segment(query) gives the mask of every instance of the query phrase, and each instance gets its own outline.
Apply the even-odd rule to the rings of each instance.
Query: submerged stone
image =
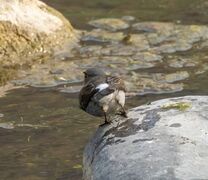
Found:
[[[14,129],[14,124],[12,123],[6,122],[4,123],[0,123],[0,128],[7,129]]]
[[[171,83],[183,80],[189,78],[189,73],[186,71],[177,71],[179,72],[167,74],[159,73],[154,74],[153,77],[156,81]]]
[[[114,45],[109,45],[102,48],[101,50],[101,54],[105,56],[130,56],[136,53],[137,49],[135,46],[130,46],[132,45],[126,46],[122,44],[112,44]]]
[[[134,70],[143,69],[152,68],[156,65],[154,63],[143,61],[145,60],[136,61],[138,60],[130,60],[128,66],[127,65],[126,69],[131,71]]]
[[[140,60],[148,62],[159,61],[161,61],[163,57],[161,55],[155,54],[148,52],[138,52],[140,53],[136,53],[132,58],[132,59],[140,61]]]
[[[133,29],[138,31],[152,33],[159,32],[166,33],[170,34],[174,30],[173,28],[174,24],[173,23],[169,23],[155,22],[141,22],[133,24]]]
[[[123,16],[121,19],[128,22],[131,22],[135,20],[135,17],[133,16]]]
[[[122,40],[124,36],[122,32],[109,32],[105,30],[99,29],[95,29],[89,32],[84,32],[84,34],[81,39],[83,41],[87,41],[104,42],[109,42],[120,41]]]
[[[120,19],[112,18],[103,18],[101,19],[93,20],[89,22],[89,24],[97,28],[106,29],[104,30],[114,31],[126,29],[129,27],[129,24],[124,21]]]
[[[83,57],[96,56],[97,56],[101,55],[101,51],[102,47],[100,46],[94,45],[90,45],[92,46],[84,46],[77,49],[78,53]]]
[[[170,67],[177,68],[190,67],[194,67],[200,62],[196,62],[195,60],[187,58],[175,58],[177,59],[172,59],[168,60],[168,64]]]
[[[128,46],[129,45],[135,46],[137,49],[137,51],[141,51],[149,49],[150,45],[149,47],[149,43],[144,35],[140,34],[127,34],[122,41],[122,43]]]
[[[181,83],[176,84],[172,84],[155,80],[154,78],[149,75],[141,75],[137,73],[132,73],[131,76],[129,74],[125,79],[125,83],[127,87],[127,89],[130,94],[139,95],[150,94],[154,94],[171,93],[181,91],[183,90],[183,84]]]

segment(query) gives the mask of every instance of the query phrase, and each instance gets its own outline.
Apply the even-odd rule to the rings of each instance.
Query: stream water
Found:
[[[0,179],[5,180],[51,180],[55,179],[60,180],[79,180],[82,176],[82,153],[85,145],[88,141],[90,137],[95,131],[102,120],[91,116],[81,111],[78,107],[77,94],[63,93],[56,91],[56,88],[33,88],[29,87],[9,91],[6,96],[0,98]],[[104,17],[121,17],[125,15],[131,15],[142,21],[147,20],[178,22],[179,21],[184,24],[206,24],[208,20],[208,12],[206,11],[208,4],[206,0],[175,0],[171,1],[167,0],[114,0],[108,1],[94,0],[90,1],[74,0],[43,0],[48,4],[54,7],[63,13],[72,23],[75,28],[87,29],[91,28],[87,24],[88,20]],[[169,94],[136,96],[136,97],[127,99],[127,104],[128,108],[140,105],[158,99],[169,97],[196,94],[208,95],[208,85],[207,80],[208,74],[205,73],[196,77],[193,76],[186,80],[186,86],[182,92]]]

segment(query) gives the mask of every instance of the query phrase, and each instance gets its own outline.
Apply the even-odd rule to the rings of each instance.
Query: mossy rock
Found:
[[[59,49],[60,49],[66,44],[71,44],[72,47],[77,43],[78,39],[75,31],[68,20],[65,19],[63,15],[54,9],[48,6],[44,3],[40,1],[34,0],[20,0],[8,1],[5,0],[1,1],[0,12],[0,63],[2,67],[7,66],[22,65],[27,63],[37,58],[45,54],[52,54]],[[1,72],[1,75],[6,73],[7,69],[5,69]]]
[[[190,108],[191,108],[191,103],[185,102],[176,102],[178,103],[173,103],[162,106],[162,109],[166,110],[175,109],[179,110],[180,111],[185,111]]]

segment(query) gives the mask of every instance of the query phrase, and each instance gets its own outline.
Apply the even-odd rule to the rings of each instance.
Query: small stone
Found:
[[[56,70],[51,70],[49,71],[51,75],[52,74],[61,74],[65,71],[62,69],[54,69]]]
[[[149,44],[154,46],[159,45],[159,44],[168,42],[175,41],[175,37],[173,36],[174,37],[170,36],[170,34],[168,33],[149,33],[148,32],[147,37]]]
[[[61,87],[57,89],[59,92],[66,93],[78,93],[80,90],[82,86],[70,86],[66,87]]]
[[[85,32],[83,36],[81,38],[82,41],[88,41],[103,42],[103,43],[105,42],[109,42],[120,41],[124,38],[124,34],[121,32],[110,32],[100,29],[95,29],[89,32]]]
[[[192,67],[196,66],[197,62],[193,62],[193,61],[192,59],[182,58],[176,58],[178,59],[174,59],[168,60],[168,64],[170,67],[177,68],[188,67]]]
[[[0,128],[7,129],[14,129],[14,125],[12,123],[8,123],[7,122],[3,123],[0,123]]]
[[[104,30],[114,31],[126,29],[129,27],[129,24],[124,21],[120,19],[112,18],[102,18],[104,19],[99,19],[90,21],[89,24],[97,28],[106,29]]]
[[[153,48],[153,50],[157,51],[155,52],[164,53],[175,53],[176,51],[176,50],[173,44],[163,44],[163,45]]]
[[[149,44],[145,36],[141,34],[128,34],[127,37],[126,35],[122,41],[123,43],[127,45],[131,45],[136,46],[138,52],[139,51],[145,50],[149,49]]]
[[[121,19],[125,21],[130,22],[135,20],[135,17],[131,16],[123,16]]]
[[[133,71],[132,70],[144,69],[151,68],[155,66],[155,64],[149,62],[141,61],[130,61],[130,62],[127,68],[125,69]]]
[[[196,75],[205,74],[203,73],[208,72],[208,63],[203,63],[203,66],[199,69],[201,70],[197,70],[195,73]]]
[[[139,22],[141,23],[136,23],[132,25],[133,29],[138,31],[150,33],[160,32],[167,33],[165,32],[170,33],[174,30],[173,28],[174,24],[170,23],[154,22]]]
[[[137,49],[136,47],[132,46],[128,45],[130,46],[125,46],[121,44],[119,45],[115,44],[117,45],[111,45],[107,46],[101,50],[101,53],[104,55],[123,56],[130,56],[136,53]]]
[[[179,72],[168,74],[164,74],[158,73],[153,75],[153,78],[158,81],[161,82],[171,83],[187,79],[188,77],[189,79],[189,73],[186,71],[179,71]]]
[[[148,62],[157,61],[161,61],[163,57],[159,55],[150,53],[151,52],[140,52],[136,54],[131,58],[135,60],[140,60]]]
[[[129,93],[132,94],[142,95],[147,94],[156,94],[169,93],[178,92],[183,90],[183,85],[182,83],[176,84],[172,84],[155,80],[154,78],[147,74],[148,75],[143,75],[136,73],[131,72],[131,76],[127,77],[126,76],[125,83],[126,85]]]
[[[192,44],[190,44],[186,42],[177,42],[174,46],[176,51],[187,51],[191,49],[192,48]]]
[[[101,51],[102,47],[100,46],[95,45],[91,45],[89,46],[85,46],[78,49],[79,52],[77,53],[80,53],[82,57],[97,56],[101,55]]]
[[[200,47],[201,49],[206,48],[208,47],[208,40],[205,41],[200,44]]]
[[[0,113],[0,118],[4,117],[4,114]]]

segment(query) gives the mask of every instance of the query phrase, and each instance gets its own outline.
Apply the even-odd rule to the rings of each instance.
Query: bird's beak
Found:
[[[83,72],[85,80],[87,77],[87,73],[85,72]]]

